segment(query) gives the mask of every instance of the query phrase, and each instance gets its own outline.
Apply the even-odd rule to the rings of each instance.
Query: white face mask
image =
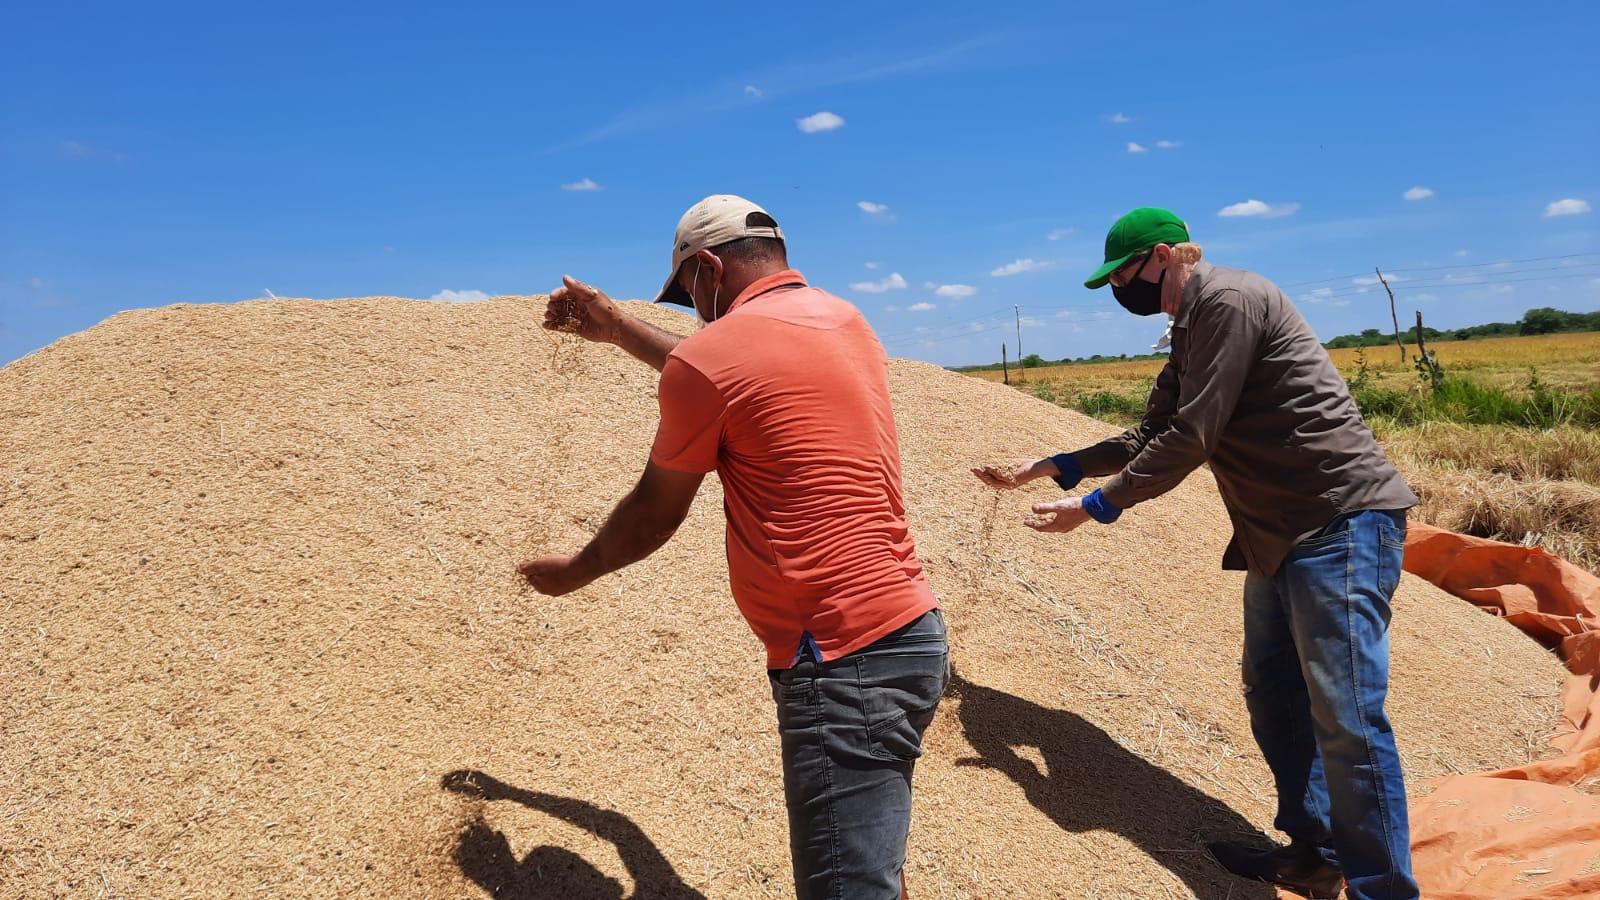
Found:
[[[712,319],[708,320],[701,314],[698,304],[694,304],[697,319],[703,327],[716,319],[718,314],[717,307],[720,296],[720,282],[714,290]],[[701,268],[701,263],[697,258],[697,265],[695,274],[692,280],[691,287],[689,294],[692,304],[694,300],[693,290],[698,284],[698,278]]]

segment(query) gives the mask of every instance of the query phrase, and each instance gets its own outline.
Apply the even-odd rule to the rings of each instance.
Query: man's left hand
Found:
[[[548,556],[527,560],[518,565],[518,571],[537,592],[550,596],[561,596],[585,586],[591,579],[584,578],[573,566],[575,556]]]
[[[1082,498],[1073,497],[1051,502],[1034,503],[1031,508],[1033,515],[1025,520],[1025,524],[1037,531],[1045,533],[1066,533],[1089,521],[1091,517],[1087,511],[1083,509]]]

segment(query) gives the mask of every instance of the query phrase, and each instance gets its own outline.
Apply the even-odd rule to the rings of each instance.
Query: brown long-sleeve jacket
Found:
[[[1173,329],[1170,360],[1156,379],[1142,423],[1123,434],[1072,454],[1086,475],[1112,475],[1100,490],[1109,503],[1123,510],[1172,489],[1200,464],[1209,462],[1235,531],[1222,565],[1271,577],[1294,545],[1341,514],[1370,509],[1404,510],[1419,502],[1377,444],[1325,349],[1290,300],[1274,284],[1256,274],[1200,262],[1187,283]]]

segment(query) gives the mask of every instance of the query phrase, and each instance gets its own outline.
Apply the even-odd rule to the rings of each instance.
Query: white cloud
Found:
[[[1130,123],[1133,119],[1120,112],[1116,112],[1105,117],[1108,122],[1115,124],[1125,124]]]
[[[974,286],[963,284],[952,284],[936,285],[932,283],[927,283],[936,295],[950,299],[959,300],[967,298],[976,294],[979,290]]]
[[[1182,141],[1167,140],[1163,140],[1158,140],[1155,146],[1160,149],[1176,149],[1182,146]]]
[[[1452,255],[1457,258],[1465,258],[1471,255],[1469,250],[1463,249],[1455,250]]]
[[[1058,241],[1075,233],[1077,229],[1068,227],[1055,229],[1048,233],[1047,239],[1051,241]]]
[[[895,215],[887,204],[864,200],[856,204],[859,210],[870,218],[878,222],[889,223],[897,220]]]
[[[935,304],[927,302],[919,302],[907,307],[907,310],[913,312],[928,311],[936,308]]]
[[[1496,285],[1491,288],[1492,293],[1499,295],[1508,295],[1515,292],[1515,287],[1508,284],[1499,284],[1501,285]]]
[[[886,306],[885,309],[888,312],[900,312],[900,306],[891,304]]]
[[[119,150],[109,150],[93,147],[83,142],[75,140],[64,140],[59,144],[62,154],[77,158],[90,158],[105,157],[119,163],[125,161],[125,154]]]
[[[489,299],[489,295],[479,290],[467,290],[459,291],[446,289],[440,291],[428,298],[433,301],[452,302],[477,302]]]
[[[1545,217],[1552,217],[1582,214],[1592,211],[1590,205],[1584,200],[1572,198],[1565,198],[1547,204],[1544,214]]]
[[[1317,304],[1323,302],[1333,294],[1332,289],[1324,287],[1310,290],[1304,299],[1308,304]]]
[[[827,111],[823,111],[796,120],[797,127],[804,133],[808,134],[826,132],[836,130],[844,126],[845,122],[844,118],[834,113]]]
[[[586,177],[576,182],[561,184],[562,190],[573,192],[591,192],[603,190],[603,186],[589,178]]]
[[[1269,204],[1256,199],[1249,199],[1242,202],[1235,203],[1222,208],[1217,215],[1221,217],[1252,217],[1275,218],[1291,215],[1300,209],[1300,204],[1294,202],[1275,204]]]
[[[763,91],[759,88],[753,85],[746,85],[743,90],[745,95],[754,98],[761,98],[763,95]]]
[[[1138,154],[1148,152],[1148,148],[1133,141],[1129,141],[1126,146],[1127,152],[1131,154]]]
[[[1107,311],[1086,312],[1075,310],[1063,310],[1055,314],[1055,318],[1074,322],[1093,321],[1102,321],[1110,319],[1113,314]]]
[[[29,279],[29,287],[35,290],[42,290],[49,286],[49,281],[39,277],[34,277]]]
[[[869,261],[864,264],[865,268],[872,270],[876,270],[881,267],[881,263],[874,261]]]
[[[1031,258],[1021,258],[990,271],[991,276],[998,277],[1006,277],[1026,272],[1044,269],[1053,267],[1054,263],[1049,261],[1038,261]]]
[[[1417,293],[1409,295],[1408,299],[1421,303],[1436,301],[1438,298],[1437,294],[1423,292],[1425,293]]]
[[[1410,201],[1414,201],[1426,199],[1434,196],[1436,194],[1432,189],[1418,185],[1406,190],[1403,195],[1404,199]]]
[[[864,281],[850,284],[851,289],[863,293],[882,293],[892,290],[904,289],[909,285],[899,272],[895,272],[877,281]]]
[[[1375,286],[1381,283],[1380,279],[1376,275],[1352,278],[1352,284],[1359,286]],[[1386,274],[1384,277],[1392,284],[1408,280],[1405,277],[1397,274]]]

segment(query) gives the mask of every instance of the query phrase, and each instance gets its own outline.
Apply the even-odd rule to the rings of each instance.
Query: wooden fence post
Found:
[[[1391,308],[1391,314],[1396,343],[1399,350],[1400,361],[1402,365],[1406,362],[1406,354],[1403,342],[1398,327],[1398,323],[1393,292],[1379,267],[1375,267],[1375,271],[1380,281],[1388,294]]]

